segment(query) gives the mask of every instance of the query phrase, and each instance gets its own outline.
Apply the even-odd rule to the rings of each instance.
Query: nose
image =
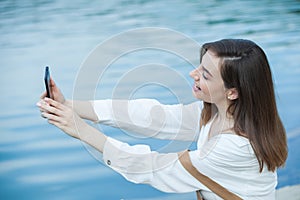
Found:
[[[189,73],[189,74],[191,78],[192,78],[196,81],[200,80],[199,71],[197,68],[193,70]]]

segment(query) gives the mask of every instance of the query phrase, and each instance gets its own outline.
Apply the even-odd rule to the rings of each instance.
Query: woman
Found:
[[[145,183],[165,192],[189,192],[199,190],[204,199],[221,199],[185,169],[182,163],[178,159],[178,153],[163,154],[151,151],[150,147],[146,145],[139,145],[131,146],[106,136],[102,133],[85,123],[82,118],[122,128],[158,138],[191,141],[197,141],[197,150],[188,152],[193,167],[237,196],[244,199],[275,199],[275,188],[277,184],[277,168],[283,166],[287,157],[287,147],[285,131],[277,111],[271,72],[266,56],[262,49],[252,41],[236,39],[227,39],[202,45],[200,60],[200,67],[190,72],[190,76],[194,79],[193,94],[200,101],[187,105],[163,105],[154,100],[144,99],[127,101],[123,100],[103,100],[84,102],[65,100],[62,94],[52,79],[51,84],[54,100],[47,99],[43,93],[39,106],[43,117],[47,118],[49,123],[56,126],[71,136],[84,141],[103,153],[103,158],[106,164],[130,181],[137,183]]]

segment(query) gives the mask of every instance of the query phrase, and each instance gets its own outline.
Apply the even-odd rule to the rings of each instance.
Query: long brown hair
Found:
[[[218,41],[204,44],[201,49],[200,62],[203,56],[208,50],[214,53],[217,57],[221,58],[220,69],[225,88],[235,88],[239,94],[238,99],[231,101],[227,111],[234,119],[234,131],[239,135],[245,135],[249,140],[256,155],[260,168],[260,173],[263,169],[265,163],[269,170],[273,171],[278,167],[283,166],[287,158],[287,145],[285,129],[278,114],[274,92],[272,76],[269,64],[266,56],[264,52],[258,45],[251,41],[239,39],[226,39]],[[205,102],[202,114],[202,121],[205,125],[212,116],[216,109],[215,105]]]

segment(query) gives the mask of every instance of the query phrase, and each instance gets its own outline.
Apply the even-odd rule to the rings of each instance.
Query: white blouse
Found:
[[[276,172],[270,172],[266,166],[260,174],[259,169],[259,165],[248,139],[232,134],[220,134],[208,139],[208,135],[211,124],[211,122],[200,128],[199,125],[201,113],[204,104],[200,101],[187,105],[162,105],[157,100],[143,99],[136,100],[98,100],[93,102],[95,111],[98,117],[100,123],[120,128],[147,136],[162,139],[189,141],[197,141],[197,150],[189,152],[193,166],[201,172],[232,192],[244,199],[260,199],[262,200],[275,199],[275,188],[277,184],[277,176]],[[131,182],[148,184],[164,192],[181,193],[189,192],[200,190],[204,199],[221,199],[202,184],[185,170],[178,159],[177,153],[159,153],[154,151],[147,145],[136,145],[132,146],[109,137],[104,145],[103,158],[106,164]]]

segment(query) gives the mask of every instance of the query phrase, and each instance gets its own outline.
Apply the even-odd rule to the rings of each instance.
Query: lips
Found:
[[[195,84],[193,86],[193,90],[196,92],[201,91],[201,88]]]

